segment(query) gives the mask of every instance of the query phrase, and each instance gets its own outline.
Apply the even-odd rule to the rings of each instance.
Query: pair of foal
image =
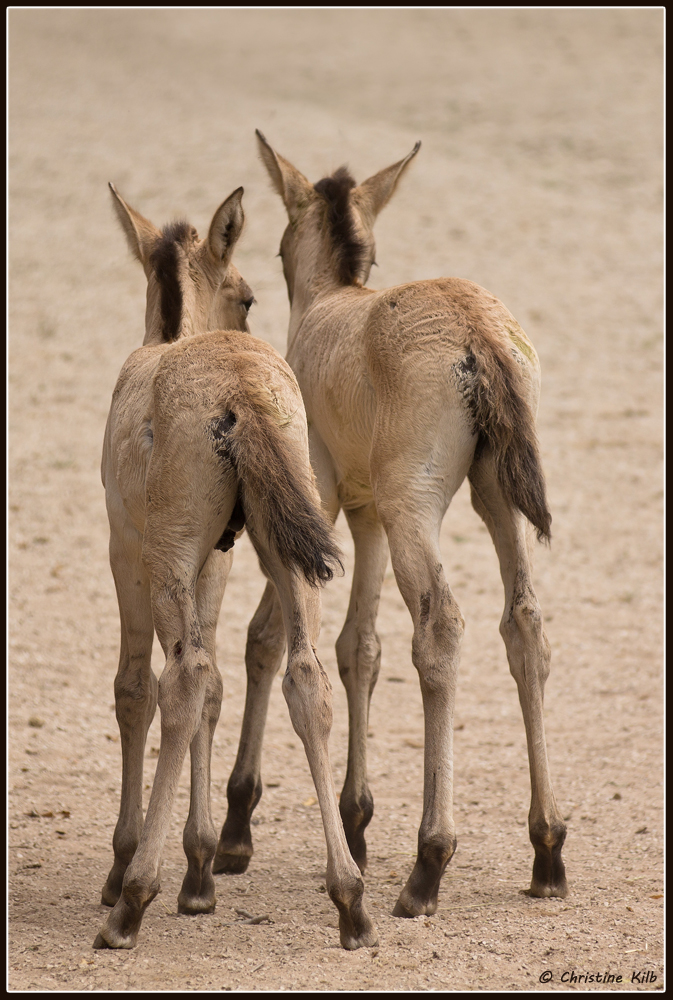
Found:
[[[539,364],[534,348],[505,306],[478,285],[457,278],[415,282],[378,292],[364,287],[375,256],[373,224],[417,150],[358,186],[344,167],[313,185],[257,133],[260,155],[289,215],[280,250],[291,305],[287,361],[247,331],[252,293],[231,261],[242,227],[241,187],[218,208],[204,241],[184,222],[157,229],[111,189],[118,218],[148,280],[145,341],[124,365],[114,392],[105,437],[102,471],[111,530],[110,558],[120,606],[121,648],[115,691],[123,760],[120,814],[113,840],[114,860],[101,901],[113,907],[93,946],[133,948],[145,909],[158,892],[161,857],[184,756],[191,751],[191,799],[183,840],[188,866],[177,903],[181,914],[209,913],[216,907],[213,874],[245,872],[252,854],[250,819],[261,795],[261,748],[271,684],[288,646],[283,688],[293,726],[303,742],[319,801],[327,843],[327,889],[339,912],[340,943],[349,949],[376,944],[376,931],[364,905],[365,831],[374,811],[367,779],[366,742],[369,705],[381,662],[375,620],[388,554],[414,625],[412,660],[419,673],[425,716],[424,800],[416,863],[393,911],[396,917],[435,913],[441,877],[457,845],[453,817],[453,710],[463,619],[444,576],[439,548],[439,528],[453,495],[468,475],[474,506],[489,528],[500,562],[506,602],[500,628],[520,697],[528,744],[532,792],[529,828],[535,855],[530,893],[541,897],[567,894],[561,851],[566,832],[549,778],[542,710],[550,653],[531,580],[526,524],[548,540],[551,525],[534,424],[539,394]],[[245,526],[269,582],[248,630],[246,703],[238,755],[228,786],[228,813],[218,841],[210,811],[210,752],[223,690],[215,658],[216,626],[236,539]],[[319,584],[330,580],[340,558],[330,528],[342,508],[354,537],[355,565],[348,615],[336,648],[349,708],[348,767],[338,802],[327,749],[332,717],[330,684],[315,652],[320,624]],[[158,702],[161,709],[161,746],[147,816],[142,820],[142,774],[145,739]],[[158,682],[149,665],[155,629],[167,663]]]

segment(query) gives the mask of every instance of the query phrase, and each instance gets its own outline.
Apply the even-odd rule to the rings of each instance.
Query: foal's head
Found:
[[[312,282],[339,286],[362,285],[366,282],[375,259],[374,224],[378,214],[391,197],[403,172],[420,147],[419,141],[405,158],[358,185],[344,166],[313,185],[290,163],[273,150],[261,133],[257,130],[260,153],[274,185],[284,202],[290,221],[282,238],[280,252],[291,303],[297,281],[306,285]]]
[[[148,281],[147,294],[145,344],[166,343],[214,329],[248,330],[247,315],[253,300],[252,291],[231,261],[234,248],[243,228],[244,216],[241,203],[243,188],[239,188],[230,195],[215,212],[206,239],[200,239],[195,228],[184,221],[173,222],[159,230],[122,199],[114,186],[110,184],[114,207],[132,253],[142,264]]]

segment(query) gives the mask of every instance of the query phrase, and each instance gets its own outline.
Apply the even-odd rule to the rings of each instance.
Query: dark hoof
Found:
[[[394,907],[393,917],[411,918],[422,915],[433,915],[437,910],[440,882],[446,868],[455,851],[457,843],[454,835],[432,838],[419,846],[417,859],[411,874]]]
[[[244,854],[216,853],[212,866],[212,871],[214,875],[224,874],[231,875],[236,875],[245,873],[249,865],[251,859],[251,855]]]
[[[178,899],[178,913],[185,915],[194,915],[212,913],[216,906],[216,900],[215,883],[211,871],[210,858],[202,867],[197,864],[190,864],[182,884]]]
[[[535,851],[535,858],[529,895],[538,898],[560,897],[566,898],[568,891],[564,864],[562,858],[562,848],[565,838],[565,827],[561,832],[553,831],[555,843],[550,846],[546,844],[534,843]]]
[[[549,885],[541,884],[533,880],[527,894],[531,897],[536,898],[566,898],[569,892],[567,883],[564,877],[563,882],[553,885]]]
[[[108,925],[105,925],[98,934],[93,944],[93,948],[97,950],[104,949],[130,949],[134,948],[137,942],[137,931],[125,934],[116,931]]]
[[[433,915],[437,909],[437,895],[433,900],[427,901],[416,899],[408,892],[406,886],[398,899],[392,912],[393,917],[406,918],[412,918],[422,915]]]
[[[149,890],[134,880],[130,880],[118,902],[109,914],[94,943],[93,948],[130,949],[135,947],[144,912],[160,890],[158,880]]]
[[[375,927],[369,918],[367,918],[369,926],[363,928],[357,935],[350,933],[348,929],[344,928],[340,919],[340,940],[342,947],[346,950],[356,950],[363,947],[376,947],[378,944],[378,935]]]
[[[349,885],[334,886],[329,890],[329,894],[339,913],[339,921],[340,941],[343,948],[347,950],[356,950],[363,947],[374,947],[378,942],[378,936],[374,925],[366,910],[363,899],[364,891],[364,884],[361,878],[351,880]]]
[[[180,896],[178,900],[178,914],[194,916],[201,914],[208,914],[214,912],[216,908],[216,899],[206,899],[199,897],[191,897],[189,898]]]
[[[358,905],[352,906],[349,910],[336,904],[339,910],[339,920],[340,942],[344,950],[356,950],[363,947],[375,947],[378,943],[378,933],[361,900]]]

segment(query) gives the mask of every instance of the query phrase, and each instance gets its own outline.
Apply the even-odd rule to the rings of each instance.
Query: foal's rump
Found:
[[[246,334],[229,331],[216,331],[176,343],[166,350],[153,378],[155,441],[159,446],[156,470],[151,462],[147,484],[148,506],[161,502],[160,493],[155,496],[156,476],[170,476],[172,516],[187,522],[195,516],[206,529],[199,535],[204,558],[210,548],[228,549],[245,522],[255,543],[273,549],[285,566],[298,571],[312,584],[330,580],[340,557],[321,507],[309,462],[305,412],[297,383],[289,367],[271,346]]]
[[[486,448],[493,454],[498,481],[508,504],[522,512],[535,527],[539,538],[550,538],[551,516],[548,509],[535,427],[539,390],[539,363],[535,350],[516,320],[496,297],[471,281],[453,278],[444,278],[401,285],[377,294],[377,301],[370,314],[367,333],[368,362],[373,380],[390,406],[408,407],[418,434],[444,421],[449,435],[467,431],[473,435],[476,459]]]

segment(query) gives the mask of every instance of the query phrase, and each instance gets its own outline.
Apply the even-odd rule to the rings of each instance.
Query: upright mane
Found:
[[[326,201],[328,208],[328,227],[333,250],[336,260],[336,269],[340,282],[345,285],[351,285],[355,283],[365,262],[367,250],[365,243],[357,234],[350,205],[350,192],[357,184],[346,167],[342,166],[330,176],[322,179],[314,185],[314,189]]]
[[[184,243],[191,232],[191,226],[184,219],[163,226],[161,238],[157,242],[152,252],[150,260],[160,287],[160,303],[163,326],[163,340],[170,343],[177,339],[182,318],[183,300],[179,274],[178,244]]]

